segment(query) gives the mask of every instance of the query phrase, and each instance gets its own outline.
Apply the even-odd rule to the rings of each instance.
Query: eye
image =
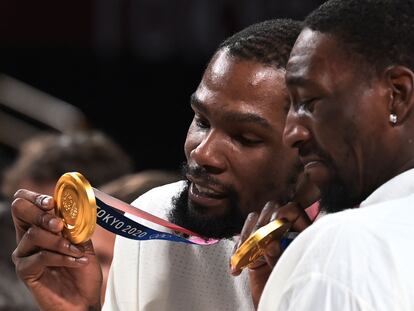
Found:
[[[296,105],[298,109],[301,109],[307,112],[313,113],[316,103],[319,101],[319,98],[314,97],[309,99],[299,101]]]
[[[198,128],[204,129],[208,129],[210,126],[208,120],[196,114],[194,117],[195,123]]]
[[[245,146],[255,146],[260,144],[264,141],[263,140],[259,138],[254,136],[244,135],[239,135],[235,137],[237,141],[241,144]]]

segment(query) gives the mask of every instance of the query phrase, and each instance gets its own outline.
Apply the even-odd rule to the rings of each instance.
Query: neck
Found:
[[[396,176],[400,174],[413,168],[414,168],[414,158],[412,158],[403,163],[403,164],[396,172],[391,178]]]
[[[414,157],[407,157],[405,161],[400,161],[398,162],[396,158],[394,161],[389,161],[386,163],[394,163],[397,165],[390,167],[387,171],[387,173],[382,175],[382,178],[378,178],[378,182],[377,183],[372,185],[374,187],[365,193],[365,195],[360,199],[364,200],[367,197],[374,191],[389,180],[402,173],[409,170],[414,168]],[[401,155],[400,153],[400,158],[402,158]]]

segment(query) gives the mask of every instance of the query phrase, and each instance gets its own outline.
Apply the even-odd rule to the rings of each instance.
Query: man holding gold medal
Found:
[[[228,261],[236,245],[234,236],[239,234],[248,214],[252,212],[259,213],[268,201],[261,223],[269,219],[278,206],[296,199],[296,204],[291,204],[278,211],[277,218],[287,219],[279,224],[283,230],[279,237],[288,229],[299,232],[309,225],[310,221],[303,209],[315,200],[311,186],[301,175],[302,168],[295,150],[283,146],[282,137],[289,100],[284,80],[285,66],[291,49],[300,30],[300,23],[289,20],[271,20],[248,27],[223,42],[212,58],[195,93],[191,97],[191,106],[195,115],[188,132],[184,148],[187,162],[184,166],[185,180],[154,189],[142,196],[132,204],[141,210],[139,216],[124,203],[117,202],[129,216],[124,218],[122,214],[110,215],[111,209],[104,209],[105,195],[91,188],[79,173],[66,175],[58,186],[55,198],[23,190],[17,192],[12,206],[18,244],[13,256],[18,274],[28,287],[42,310],[100,310],[99,290],[102,276],[91,242],[69,241],[67,232],[82,232],[81,236],[85,237],[92,224],[78,219],[83,210],[78,205],[79,198],[93,206],[95,197],[98,208],[96,214],[99,221],[118,234],[135,235],[137,240],[145,237],[170,240],[169,242],[156,240],[139,242],[133,239],[117,238],[104,310],[252,310],[256,304],[255,291],[260,292],[270,272],[269,268],[246,271],[236,278],[230,277]],[[129,219],[152,227],[150,236],[146,231],[136,231],[133,222],[127,230]],[[163,233],[159,231],[160,218],[170,220],[174,225],[167,227],[178,229]],[[52,212],[56,200],[59,207],[65,223]],[[207,239],[192,239],[192,232]],[[238,274],[241,267],[233,267],[233,273]],[[206,245],[214,239],[220,240],[213,245]],[[248,273],[253,291],[249,290]],[[60,235],[65,227],[66,236]],[[187,233],[176,236],[177,231]],[[172,225],[164,221],[164,226]]]

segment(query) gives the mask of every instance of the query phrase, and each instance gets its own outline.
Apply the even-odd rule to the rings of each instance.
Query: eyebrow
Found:
[[[298,75],[291,75],[287,74],[286,77],[286,84],[292,86],[314,86],[315,84],[313,81],[302,76]]]
[[[223,111],[223,120],[228,122],[247,123],[253,123],[262,127],[266,129],[271,129],[272,127],[268,121],[257,114],[249,113],[233,112],[229,112]],[[190,100],[191,106],[194,106],[198,110],[203,113],[207,114],[208,112],[205,106],[201,101],[196,98],[195,94],[192,94]]]

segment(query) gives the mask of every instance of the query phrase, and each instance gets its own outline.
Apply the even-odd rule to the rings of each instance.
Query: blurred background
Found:
[[[15,234],[10,212],[10,203],[16,190],[22,187],[43,193],[52,194],[57,180],[64,172],[75,170],[84,173],[93,185],[122,200],[129,202],[152,187],[178,180],[177,170],[185,158],[183,148],[186,132],[192,118],[189,99],[199,83],[208,61],[221,41],[232,34],[253,23],[279,17],[301,19],[324,1],[317,0],[59,0],[24,1],[20,0],[0,0],[0,234],[2,246],[0,257],[0,310],[38,310],[26,288],[16,277],[10,254],[15,247]],[[113,237],[97,230],[92,238],[105,274],[111,262]]]
[[[324,1],[313,0],[121,0],[41,1],[0,0],[0,171],[13,161],[20,143],[33,135],[46,130],[65,132],[85,127],[98,129],[106,133],[122,147],[133,158],[135,170],[152,169],[176,169],[184,159],[183,146],[187,128],[192,117],[188,99],[200,81],[204,68],[218,44],[225,38],[249,24],[277,17],[286,17],[301,19]]]

